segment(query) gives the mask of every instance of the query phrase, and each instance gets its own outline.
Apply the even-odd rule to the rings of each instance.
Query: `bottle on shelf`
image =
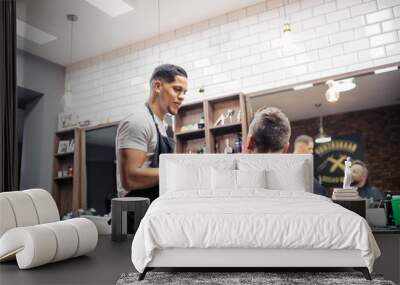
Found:
[[[234,147],[234,153],[241,153],[242,151],[242,141],[241,134],[238,134],[236,140],[235,138]]]
[[[205,127],[205,123],[204,114],[201,114],[201,117],[198,123],[198,129],[203,129]]]
[[[70,166],[68,168],[68,176],[73,176],[73,168],[74,167]]]
[[[387,224],[388,226],[395,225],[394,220],[393,210],[391,202],[392,200],[392,195],[391,191],[387,191],[385,192],[385,196],[383,202],[387,218]]]
[[[68,167],[63,166],[62,169],[62,176],[64,177],[68,177]]]
[[[202,153],[206,153],[206,148],[207,150],[205,142],[202,147]]]
[[[229,142],[229,138],[225,139],[225,141],[224,154],[232,154],[233,152],[233,150],[231,146],[230,148]]]
[[[216,142],[215,145],[215,153],[220,153],[219,146],[219,142]]]

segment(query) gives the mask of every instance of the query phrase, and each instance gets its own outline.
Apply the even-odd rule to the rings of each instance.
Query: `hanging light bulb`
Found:
[[[283,38],[282,36],[283,42],[283,46],[286,47],[291,47],[293,42],[293,37],[291,28],[290,23],[289,24],[288,22],[284,24],[283,29]]]
[[[329,80],[325,83],[328,85],[328,89],[325,94],[326,98],[328,102],[336,102],[339,100],[341,92],[345,92],[353,89],[357,86],[356,85],[354,78],[349,78],[340,80],[335,81],[333,80]]]
[[[71,79],[69,74],[67,74],[66,79],[64,94],[63,98],[62,98],[64,109],[70,109],[72,106],[72,96]],[[71,14],[66,15],[67,19],[67,20],[71,22],[70,37],[70,59],[69,64],[72,64],[72,56],[73,36],[73,25],[78,19],[77,15]]]
[[[327,101],[332,103],[338,101],[340,97],[340,93],[337,89],[334,81],[332,80],[328,80],[326,84],[328,85],[328,89],[325,94],[326,98]]]
[[[290,23],[289,23],[286,11],[286,1],[284,1],[283,11],[284,13],[284,21],[282,38],[283,47],[286,48],[291,48],[292,46],[293,40],[292,29]]]
[[[324,132],[323,125],[323,119],[321,115],[320,119],[320,123],[319,132],[317,136],[316,137],[315,142],[318,143],[326,143],[331,141],[331,137]]]
[[[319,132],[315,139],[315,142],[320,144],[321,143],[326,143],[331,141],[331,137],[327,134],[324,132],[323,125],[323,118],[320,112],[320,110],[319,108],[323,105],[321,104],[315,104],[316,109],[317,108],[320,115],[319,122]]]
[[[340,96],[340,92],[335,89],[337,88],[332,87],[327,90],[325,94],[326,98],[327,101],[331,103],[337,102],[339,100]]]

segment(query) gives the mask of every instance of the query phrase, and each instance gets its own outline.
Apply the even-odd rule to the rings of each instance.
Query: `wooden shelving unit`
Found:
[[[176,152],[179,153],[196,153],[203,149],[206,143],[206,139],[205,128],[195,129],[190,129],[189,126],[197,125],[203,115],[204,118],[204,102],[200,102],[183,106],[180,108],[179,113],[175,118],[175,130]],[[182,129],[186,126],[186,130]]]
[[[60,215],[62,216],[71,211],[81,208],[81,183],[80,179],[81,167],[81,156],[80,152],[81,148],[81,134],[82,130],[78,128],[65,130],[55,133],[54,142],[53,178],[53,189],[52,194],[58,207]],[[60,141],[70,141],[74,139],[74,150],[60,153],[58,153]]]
[[[236,94],[216,99],[212,99],[196,103],[183,106],[175,118],[175,137],[177,144],[176,153],[198,153],[205,149],[205,152],[210,153],[223,152],[225,139],[228,139],[231,147],[234,148],[234,142],[240,135],[242,142],[242,151],[247,137],[247,116],[244,95],[240,94]],[[223,122],[217,125],[216,123],[221,114],[226,114],[229,109],[233,114]],[[194,129],[203,115],[205,126],[201,129]],[[187,129],[182,131],[182,127]],[[237,116],[240,111],[240,117]]]

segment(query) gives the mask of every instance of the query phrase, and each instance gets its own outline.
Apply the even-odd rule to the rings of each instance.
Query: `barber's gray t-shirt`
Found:
[[[116,136],[116,157],[117,161],[116,166],[116,176],[118,195],[120,197],[127,195],[127,189],[123,189],[120,179],[119,160],[119,156],[118,154],[120,149],[127,149],[127,148],[139,150],[146,152],[146,158],[143,167],[148,167],[153,158],[157,142],[157,131],[152,117],[146,105],[142,105],[133,109],[132,114],[121,120],[119,124]],[[166,136],[166,130],[163,122],[158,117],[154,115],[155,120],[162,136]]]

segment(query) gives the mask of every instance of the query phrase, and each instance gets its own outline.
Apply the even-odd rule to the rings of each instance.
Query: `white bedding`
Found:
[[[141,222],[132,244],[132,261],[136,269],[141,273],[152,258],[155,249],[175,248],[269,248],[280,249],[284,248],[295,249],[356,249],[360,251],[367,267],[372,272],[374,260],[380,255],[380,251],[366,221],[358,215],[332,202],[328,198],[304,192],[294,191],[275,191],[256,189],[249,189],[227,193],[222,191],[220,197],[210,196],[199,196],[196,191],[187,191],[179,193],[167,193],[153,202],[145,216]]]

